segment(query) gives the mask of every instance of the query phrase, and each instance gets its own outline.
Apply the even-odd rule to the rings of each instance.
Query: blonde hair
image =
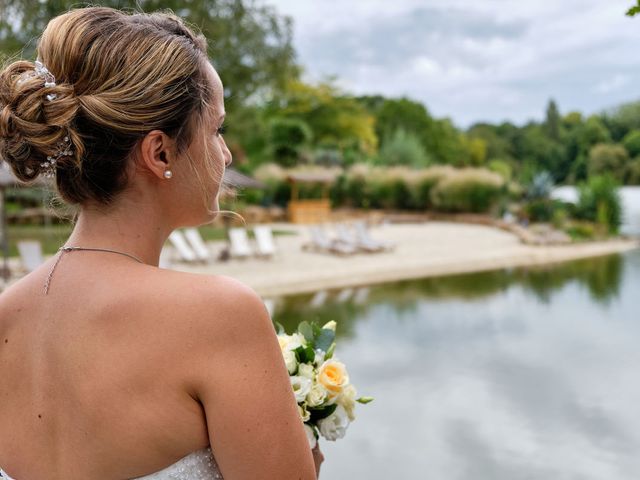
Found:
[[[51,20],[39,40],[37,50],[38,58],[55,77],[55,86],[45,87],[42,78],[32,75],[34,63],[22,59],[11,63],[0,71],[0,157],[9,163],[19,179],[28,182],[42,173],[41,163],[56,152],[56,144],[68,135],[73,145],[73,155],[60,158],[56,167],[56,185],[61,197],[68,203],[82,205],[90,202],[108,206],[126,188],[128,159],[137,143],[151,130],[160,129],[176,141],[178,154],[186,151],[213,95],[205,74],[207,44],[205,38],[191,29],[177,16],[168,12],[130,14],[106,7],[90,7],[72,10]],[[205,204],[211,205],[209,195],[211,178],[202,178],[195,163],[204,161],[208,177],[220,176],[206,159],[187,159],[201,186]],[[46,100],[49,94],[55,94],[55,100]]]

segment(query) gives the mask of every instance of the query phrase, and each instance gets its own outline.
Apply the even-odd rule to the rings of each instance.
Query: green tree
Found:
[[[430,162],[429,158],[422,144],[419,139],[415,134],[399,128],[393,135],[384,142],[379,152],[378,159],[378,163],[389,166],[407,166],[417,168],[426,167]]]
[[[559,112],[556,103],[552,98],[549,102],[546,112],[545,130],[547,134],[552,140],[556,141],[560,141],[560,129],[561,121]]]
[[[123,9],[149,12],[169,8],[192,24],[197,25],[209,40],[208,53],[225,86],[225,97],[230,105],[230,109],[252,97],[268,97],[274,91],[282,90],[289,80],[299,75],[299,68],[296,64],[292,40],[292,22],[289,17],[278,14],[274,7],[260,4],[252,0],[213,0],[201,1],[169,0],[102,0],[99,5]],[[50,19],[79,4],[74,0],[45,0],[39,1],[4,0],[0,22],[0,52],[13,55],[25,46],[23,55],[27,58],[34,56],[35,44],[34,40],[41,33]]]
[[[626,13],[626,15],[632,17],[638,14],[640,14],[640,0],[636,0],[636,5],[629,8],[629,9]]]
[[[624,180],[629,159],[629,155],[624,147],[620,145],[602,144],[597,144],[589,152],[588,171],[589,177],[605,174],[610,174],[616,181],[621,182]]]
[[[407,98],[389,99],[379,96],[366,96],[356,98],[375,118],[375,128],[376,134],[382,146],[387,139],[391,139],[399,129],[416,136],[426,150],[431,150],[434,133],[434,121],[424,105]]]
[[[269,137],[270,147],[275,162],[284,167],[292,167],[296,165],[304,150],[310,143],[312,136],[311,131],[306,123],[299,119],[283,118],[273,118],[270,123],[270,133]]]
[[[335,149],[344,152],[346,157],[357,160],[359,156],[371,156],[377,152],[378,140],[374,128],[374,117],[354,98],[343,93],[329,81],[315,85],[311,85],[295,80],[288,85],[286,91],[274,101],[267,106],[267,116],[272,117],[295,118],[302,120],[309,126],[313,134],[313,144],[314,148]]]
[[[640,130],[633,130],[626,135],[622,140],[622,143],[631,157],[635,157],[640,155]]]

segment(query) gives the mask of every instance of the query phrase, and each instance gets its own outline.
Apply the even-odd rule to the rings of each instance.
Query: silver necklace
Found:
[[[49,273],[46,281],[44,287],[44,292],[46,296],[48,293],[49,285],[54,271],[57,265],[62,257],[63,253],[75,250],[104,251],[107,252],[116,253],[127,256],[131,258],[136,260],[141,263],[145,263],[137,257],[131,254],[114,250],[102,248],[94,248],[71,246],[63,246],[58,249],[60,253]]]

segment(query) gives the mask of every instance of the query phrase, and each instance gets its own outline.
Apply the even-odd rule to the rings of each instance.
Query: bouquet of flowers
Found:
[[[344,436],[349,425],[355,418],[355,401],[364,404],[373,401],[372,397],[357,397],[356,389],[350,382],[346,366],[334,358],[336,321],[331,321],[321,327],[313,323],[304,321],[299,324],[297,332],[290,335],[286,334],[282,326],[278,323],[278,338],[286,366],[289,373],[292,386],[298,405],[299,411],[311,448],[315,447],[320,433],[325,439],[333,441]]]

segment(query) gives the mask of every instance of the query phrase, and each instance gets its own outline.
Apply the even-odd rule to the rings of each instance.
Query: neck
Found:
[[[80,212],[75,226],[64,246],[72,246],[94,248],[105,248],[115,250],[133,255],[149,265],[158,265],[161,249],[172,229],[162,212],[155,206],[143,203],[138,203],[126,206],[126,202],[122,202],[107,211],[90,207],[83,207]]]

